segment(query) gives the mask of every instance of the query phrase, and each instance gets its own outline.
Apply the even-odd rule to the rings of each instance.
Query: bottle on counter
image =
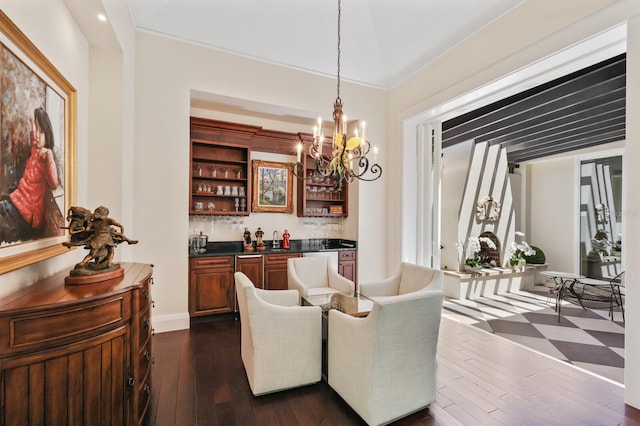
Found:
[[[287,229],[285,229],[282,235],[283,243],[283,248],[286,249],[290,249],[290,235]]]

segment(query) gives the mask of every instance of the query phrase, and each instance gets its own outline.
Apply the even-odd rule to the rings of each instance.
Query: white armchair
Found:
[[[443,293],[439,290],[428,290],[397,296],[379,297],[374,300],[372,310],[367,317],[357,318],[335,310],[329,311],[328,358],[328,384],[370,425],[386,424],[425,408],[436,400],[436,354],[443,299]]]
[[[313,383],[320,381],[322,360],[322,320],[320,307],[300,307],[298,291],[284,290],[267,290],[257,289],[248,277],[240,272],[235,272],[235,279],[241,322],[241,355],[251,389],[254,395],[259,395]]]
[[[403,262],[400,266],[399,270],[392,276],[380,281],[364,283],[359,284],[359,292],[367,297],[390,296],[404,294],[422,290],[442,290],[444,273],[440,270]]]
[[[310,257],[288,258],[288,288],[298,290],[301,297],[323,294],[341,292],[353,292],[355,288],[354,282],[340,275],[331,265],[328,257],[320,256],[316,257]]]

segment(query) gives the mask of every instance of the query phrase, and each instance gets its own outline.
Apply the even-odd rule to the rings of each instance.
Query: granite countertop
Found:
[[[272,248],[272,240],[264,240],[266,248],[263,252],[255,250],[251,252],[244,251],[244,246],[242,241],[208,242],[206,253],[192,254],[189,249],[189,257],[205,257],[229,255],[258,254],[297,253],[301,253],[329,251],[357,250],[357,241],[341,239],[334,239],[312,240],[307,239],[303,240],[290,240],[290,249],[276,248]]]

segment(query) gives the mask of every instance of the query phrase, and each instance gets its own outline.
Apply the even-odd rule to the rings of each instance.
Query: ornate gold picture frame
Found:
[[[76,111],[77,93],[68,81],[4,13],[0,10],[0,78],[3,83],[0,88],[1,115],[0,120],[0,160],[2,164],[0,171],[0,274],[8,272],[59,255],[68,250],[60,244],[66,240],[65,219],[66,212],[76,199]]]
[[[293,213],[293,199],[292,194],[293,190],[292,167],[291,163],[270,162],[259,160],[252,160],[253,191],[252,212],[268,212]]]

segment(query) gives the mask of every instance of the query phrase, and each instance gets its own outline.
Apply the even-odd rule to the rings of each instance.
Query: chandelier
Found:
[[[338,0],[338,32],[337,55],[337,96],[334,103],[333,110],[334,130],[330,158],[323,153],[323,148],[325,136],[322,127],[322,119],[318,118],[317,124],[314,128],[313,137],[308,153],[312,166],[307,168],[307,174],[302,159],[303,145],[301,141],[297,144],[297,161],[294,165],[293,172],[295,176],[301,179],[321,182],[333,180],[335,188],[341,188],[343,182],[350,184],[356,180],[371,181],[381,178],[382,170],[381,166],[377,163],[377,147],[373,148],[374,159],[371,165],[367,156],[371,150],[371,146],[365,135],[365,121],[360,121],[355,127],[353,136],[347,140],[347,118],[343,111],[343,106],[340,93],[341,0]]]

